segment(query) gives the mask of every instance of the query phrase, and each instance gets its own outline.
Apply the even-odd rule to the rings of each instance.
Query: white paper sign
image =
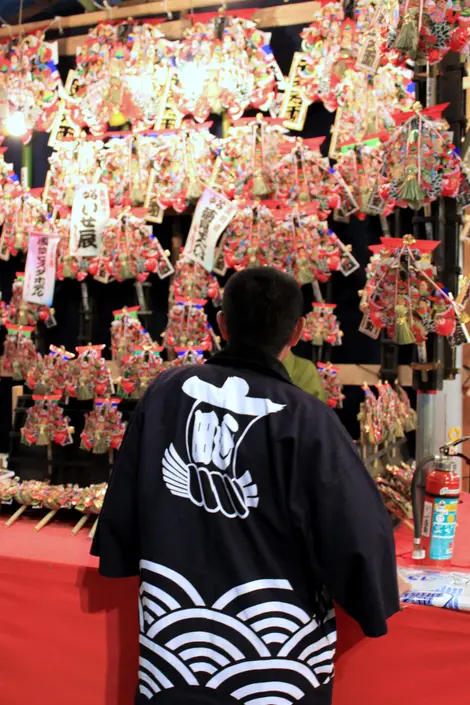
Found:
[[[108,189],[104,184],[77,187],[75,194],[72,210],[70,236],[70,252],[72,256],[87,257],[95,257],[99,255],[101,240],[101,235],[110,218],[110,211]]]
[[[185,257],[200,264],[208,271],[212,271],[216,246],[219,238],[234,217],[237,207],[232,201],[210,188],[206,188],[196,206],[184,251]]]
[[[51,306],[53,300],[56,275],[56,250],[59,240],[59,236],[50,236],[39,233],[31,233],[29,237],[28,251],[25,269],[25,276],[23,292],[23,298],[25,302]]]

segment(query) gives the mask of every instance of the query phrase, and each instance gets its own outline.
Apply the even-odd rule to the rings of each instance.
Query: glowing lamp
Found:
[[[7,118],[5,122],[5,127],[8,134],[15,137],[21,137],[26,134],[28,128],[26,122],[25,117],[23,113],[19,111],[15,111],[14,113],[10,114]]]

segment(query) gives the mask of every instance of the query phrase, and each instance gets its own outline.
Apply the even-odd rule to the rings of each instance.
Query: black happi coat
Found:
[[[386,619],[398,610],[395,556],[391,524],[378,493],[346,431],[328,407],[292,385],[281,363],[253,351],[226,349],[203,366],[179,368],[162,374],[148,389],[131,419],[110,482],[91,552],[100,557],[100,572],[107,577],[123,577],[140,573],[140,669],[136,703],[166,705],[327,705],[330,701],[336,636],[334,614],[327,593],[358,622],[367,636],[376,637],[386,634]]]

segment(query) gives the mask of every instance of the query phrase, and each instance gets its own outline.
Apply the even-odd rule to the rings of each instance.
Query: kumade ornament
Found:
[[[215,334],[207,319],[204,309],[207,300],[199,299],[176,299],[168,314],[168,322],[163,335],[165,347],[174,348],[176,352],[180,349],[194,348],[198,350],[208,352],[219,347]]]
[[[64,417],[63,410],[58,404],[62,395],[33,395],[34,405],[28,409],[25,424],[21,430],[21,442],[27,445],[48,446],[52,443],[64,446],[72,443],[72,437],[74,430],[69,424],[69,419]]]
[[[41,509],[45,490],[45,483],[41,481],[33,480],[17,483],[14,499],[20,506],[10,517],[5,523],[5,527],[10,527],[29,507]]]
[[[381,238],[381,245],[370,246],[373,256],[366,270],[367,277],[366,284],[361,294],[360,310],[364,313],[360,331],[376,339],[381,330],[385,330],[388,337],[401,345],[416,343],[420,362],[426,362],[426,341],[429,334],[434,333],[446,337],[452,342],[452,336],[460,319],[460,311],[452,298],[440,284],[434,280],[434,269],[431,263],[431,254],[439,243],[432,241],[416,241],[410,234],[402,238]]]
[[[72,207],[77,187],[86,186],[96,182],[96,176],[99,175],[100,153],[104,145],[103,141],[90,139],[83,135],[76,139],[58,143],[55,147],[53,152],[49,158],[49,170],[47,174],[43,195],[43,201],[50,201],[63,218]]]
[[[163,370],[163,361],[160,354],[164,347],[154,344],[141,347],[136,347],[132,349],[131,353],[122,359],[120,365],[121,375],[118,381],[117,390],[117,394],[122,397],[128,399],[139,399],[143,394],[148,386]]]
[[[105,143],[98,141],[99,147],[96,154],[96,165],[92,183],[103,183],[107,188],[111,207],[122,209],[129,206],[136,208],[143,206],[148,187],[151,170],[158,152],[159,137],[154,134],[141,134],[137,135],[127,132],[114,133],[106,133],[106,137],[112,137]]]
[[[468,24],[462,5],[458,2],[452,2],[448,3],[443,0],[402,0],[399,4],[399,16],[397,26],[391,30],[388,42],[388,47],[397,50],[402,57],[423,63],[435,64],[439,62],[449,50],[461,53],[467,52],[470,37]]]
[[[284,153],[282,147],[287,131],[281,118],[266,118],[260,113],[254,118],[243,118],[235,122],[229,129],[228,138],[217,141],[217,157],[211,179],[211,185],[220,190],[229,198],[260,199],[267,198],[277,190],[276,182],[278,177],[279,162]]]
[[[340,329],[338,321],[334,313],[334,309],[336,308],[336,304],[326,303],[312,303],[313,310],[307,314],[305,326],[302,335],[303,340],[311,343],[315,346],[321,346],[325,343],[334,346],[341,345],[343,333]]]
[[[97,516],[100,514],[103,504],[107,489],[107,483],[100,483],[91,485],[82,489],[78,500],[75,505],[75,509],[83,514],[70,533],[74,536],[80,531],[87,521],[90,516]],[[95,519],[93,526],[88,535],[88,539],[92,540],[96,529],[98,519]]]
[[[17,132],[23,143],[29,143],[33,130],[49,132],[56,117],[59,104],[59,94],[62,84],[58,70],[54,60],[54,53],[52,45],[46,42],[42,32],[12,37],[0,44],[0,87],[7,96],[7,105],[9,116],[6,123],[13,135]]]
[[[21,251],[26,252],[28,248],[29,236],[32,231],[47,234],[51,233],[51,215],[46,204],[38,196],[39,189],[31,190],[23,187],[17,182],[3,197],[3,224],[0,253],[5,260],[9,259],[10,255],[15,256]]]
[[[180,213],[200,198],[205,187],[210,183],[215,156],[215,138],[209,131],[211,122],[196,126],[186,121],[179,129],[162,133],[157,138],[154,151],[153,167],[150,171],[145,203],[146,208],[150,210],[153,203],[163,210],[171,208]]]
[[[276,227],[276,221],[272,210],[262,203],[247,201],[240,203],[235,215],[225,232],[219,244],[219,252],[223,250],[224,263],[226,268],[238,271],[255,266],[272,266],[273,260],[273,246],[276,241],[275,233]],[[217,272],[220,268],[220,254],[215,257],[216,266],[213,270]]]
[[[397,111],[410,111],[415,101],[415,86],[411,69],[405,65],[396,64],[392,56],[382,59],[376,71],[372,73],[357,62],[354,66],[347,70],[341,82],[337,84],[335,98],[337,106],[329,151],[330,158],[337,159],[344,147],[353,147],[357,145],[370,144],[372,139],[378,144],[387,142],[395,124],[394,116]]]
[[[395,117],[396,127],[385,147],[382,167],[378,182],[380,195],[384,201],[391,202],[400,207],[418,209],[424,205],[436,200],[439,196],[456,197],[459,191],[461,176],[460,158],[457,153],[448,130],[449,126],[442,116],[442,112],[448,105],[443,104],[424,109],[418,102],[413,111],[406,113],[397,113]]]
[[[204,355],[204,351],[186,347],[187,348],[179,348],[176,352],[176,357],[172,360],[166,363],[165,369],[169,369],[183,367],[187,365],[197,365],[204,364],[205,360]]]
[[[377,397],[366,383],[362,387],[365,395],[364,402],[361,404],[358,419],[360,424],[361,440],[361,446],[363,458],[367,450],[367,446],[370,445],[375,449],[383,442],[385,432],[383,419]]]
[[[22,326],[14,324],[8,324],[4,343],[2,364],[3,372],[11,374],[13,381],[19,381],[25,379],[28,374],[29,370],[37,364],[38,354],[32,337],[34,330],[34,326]]]
[[[60,509],[70,509],[74,507],[79,500],[79,496],[81,491],[77,485],[50,485],[44,482],[41,503],[43,508],[49,510],[47,514],[34,526],[34,531],[38,532],[52,520]]]
[[[327,403],[330,408],[338,409],[342,408],[342,404],[345,397],[342,391],[342,386],[339,380],[338,369],[328,361],[328,363],[318,362],[317,367],[323,387],[327,395]]]
[[[95,401],[95,408],[85,416],[85,425],[81,435],[81,449],[89,451],[95,454],[103,454],[109,452],[111,449],[118,450],[121,444],[124,434],[126,425],[122,420],[122,415],[118,410],[119,398],[97,398]]]
[[[382,499],[387,510],[400,521],[407,525],[411,529],[413,529],[413,522],[412,493],[411,486],[415,468],[411,465],[402,462],[398,465],[386,465],[375,478],[378,490],[381,495]]]
[[[76,58],[77,69],[74,75],[74,95],[66,95],[66,106],[73,124],[88,127],[93,134],[102,135],[109,126],[113,128],[120,127],[129,122],[134,130],[141,131],[161,125],[162,114],[168,99],[168,90],[170,86],[171,60],[173,53],[173,44],[165,39],[156,26],[150,22],[126,21],[115,23],[102,23],[90,30],[88,36],[78,48]]]
[[[184,249],[181,249],[179,258],[175,267],[175,273],[170,290],[170,304],[172,304],[176,298],[191,299],[210,299],[215,306],[219,306],[221,301],[221,292],[219,284],[213,273],[209,273],[203,266],[198,263],[184,257]]]
[[[320,2],[314,14],[314,20],[309,27],[301,32],[302,45],[305,61],[303,66],[299,73],[299,81],[305,97],[310,102],[321,101],[328,110],[333,111],[337,108],[336,96],[337,86],[344,78],[347,71],[354,66],[357,47],[356,24],[354,20],[345,17],[343,6],[342,2],[331,2],[328,0]]]
[[[152,340],[150,335],[143,327],[138,317],[140,306],[133,307],[125,307],[119,310],[113,311],[114,319],[111,324],[111,345],[112,359],[119,361],[130,355],[135,348],[142,348],[152,345]]]
[[[385,201],[380,194],[378,184],[379,177],[383,166],[383,147],[379,140],[373,139],[360,145],[352,145],[344,146],[339,155],[334,169],[343,179],[351,196],[346,208],[342,203],[335,213],[336,217],[348,218],[353,214],[362,221],[368,215],[387,215],[394,209],[394,201]]]
[[[145,281],[151,273],[156,273],[161,280],[171,275],[174,271],[169,258],[169,252],[163,249],[158,239],[153,235],[152,226],[146,223],[144,218],[134,215],[130,209],[126,209],[115,218],[111,218],[101,234],[101,245],[99,255],[90,259],[88,265],[88,272],[94,278],[103,283],[113,280],[121,282],[127,279],[136,279],[138,283]]]
[[[77,357],[68,363],[68,373],[66,387],[67,395],[82,400],[90,400],[103,395],[110,395],[114,393],[114,387],[109,369],[101,353],[106,345],[95,345],[89,344],[85,346],[76,347]]]
[[[61,397],[66,391],[66,386],[69,374],[69,361],[76,357],[73,353],[66,351],[64,347],[59,347],[51,345],[49,354],[43,356],[38,354],[33,362],[27,370],[25,379],[27,385],[36,395],[57,396]]]
[[[39,321],[50,323],[54,323],[54,313],[53,309],[47,306],[38,304],[28,303],[23,300],[24,278],[24,273],[18,271],[12,286],[12,295],[9,304],[5,305],[2,311],[2,320],[4,327],[12,323],[22,326],[29,326],[35,329]]]
[[[218,114],[226,111],[231,118],[239,118],[248,107],[268,111],[275,103],[278,87],[278,78],[281,74],[270,47],[271,34],[259,30],[250,18],[253,10],[241,11],[234,14],[221,10],[218,14],[192,15],[192,22],[183,39],[177,46],[174,59],[177,79],[175,89],[177,109],[184,115],[193,115],[198,122],[204,122],[211,113]]]
[[[344,180],[337,171],[331,167],[328,158],[321,155],[320,147],[325,138],[303,139],[299,137],[295,138],[285,138],[279,149],[280,158],[276,168],[276,178],[274,182],[274,199],[286,202],[290,205],[296,203],[310,203],[315,205],[317,209],[317,214],[320,219],[326,219],[330,214],[332,210],[340,208],[343,203],[345,208],[350,200],[350,195]]]

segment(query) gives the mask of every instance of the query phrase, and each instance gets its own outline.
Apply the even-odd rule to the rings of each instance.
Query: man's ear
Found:
[[[298,321],[295,327],[290,343],[290,348],[295,347],[298,343],[300,339],[304,329],[306,321],[305,317],[301,317]]]
[[[217,320],[218,327],[223,340],[228,341],[228,333],[225,316],[224,312],[221,309],[217,314],[216,318]]]

